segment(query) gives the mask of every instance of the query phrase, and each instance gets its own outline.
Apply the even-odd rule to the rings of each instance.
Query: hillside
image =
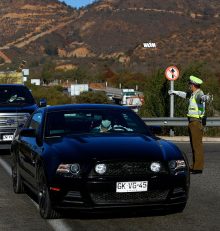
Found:
[[[26,58],[31,59],[31,56],[35,55],[39,56],[43,54],[47,48],[48,44],[53,44],[53,39],[49,40],[45,39],[47,44],[43,44],[40,40],[41,38],[45,38],[49,35],[55,34],[57,30],[59,30],[70,23],[77,17],[78,13],[71,8],[63,4],[56,0],[40,0],[36,1],[32,0],[4,0],[0,2],[0,20],[1,24],[0,31],[0,50],[6,55],[11,58],[12,62],[17,63],[19,59]],[[65,43],[65,36],[60,38],[60,44],[58,45]],[[3,59],[5,58],[1,56]]]
[[[165,1],[145,1],[141,0],[137,1],[121,0],[109,1],[101,1],[93,5],[83,16],[78,23],[74,24],[80,35],[82,40],[90,49],[97,56],[101,58],[111,58],[116,59],[136,71],[144,71],[155,66],[162,67],[171,64],[183,64],[196,60],[211,62],[217,66],[220,60],[218,52],[220,46],[217,42],[220,35],[219,18],[220,3],[217,1],[208,1],[203,0],[189,1],[183,0],[175,1],[171,0]],[[155,49],[149,49],[143,48],[143,43],[152,42],[158,44]]]
[[[0,50],[11,59],[13,65],[23,59],[27,59],[29,64],[37,63],[35,69],[42,63],[44,59],[54,59],[58,65],[70,64],[75,68],[80,65],[92,69],[98,69],[104,65],[108,65],[113,70],[127,69],[133,72],[149,72],[159,68],[164,68],[168,65],[172,64],[183,66],[196,61],[203,61],[211,65],[215,71],[219,72],[220,57],[219,53],[220,47],[218,41],[220,37],[220,0],[165,0],[104,0],[98,1],[86,8],[78,10],[69,7],[55,0],[18,0],[3,0],[0,4],[0,17],[1,23],[0,32]],[[155,43],[157,47],[144,48],[142,43]],[[7,66],[2,60],[2,69]]]

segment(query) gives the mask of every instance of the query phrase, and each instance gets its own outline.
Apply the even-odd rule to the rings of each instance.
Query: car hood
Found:
[[[19,104],[14,105],[12,104],[10,105],[0,104],[0,111],[3,113],[28,113],[32,114],[37,108],[37,105],[35,104],[23,104],[17,105]]]
[[[54,153],[53,157],[57,159],[57,158],[62,162],[83,161],[92,159],[97,161],[100,160],[125,159],[134,159],[157,160],[159,161],[175,159],[182,159],[182,155],[179,149],[173,144],[164,140],[163,140],[140,134],[110,134],[106,135],[92,135],[74,136],[70,136],[58,138],[53,138],[47,139],[46,143],[47,147],[46,149],[49,156]]]

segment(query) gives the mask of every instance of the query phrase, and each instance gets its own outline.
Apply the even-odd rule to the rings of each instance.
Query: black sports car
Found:
[[[79,105],[69,105],[53,106],[37,109],[22,128],[18,128],[14,136],[11,148],[12,162],[12,172],[13,188],[15,193],[23,193],[26,185],[38,195],[39,209],[42,218],[55,218],[59,216],[62,209],[99,210],[124,208],[169,209],[178,212],[183,210],[187,202],[189,186],[189,168],[186,157],[174,144],[156,137],[151,133],[149,128],[133,111],[126,107],[111,105],[83,104]]]

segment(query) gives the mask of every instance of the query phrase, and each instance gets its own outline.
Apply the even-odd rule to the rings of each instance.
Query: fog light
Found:
[[[178,160],[176,161],[177,167],[175,168],[186,168],[186,164],[184,160]]]
[[[107,168],[106,164],[97,164],[95,167],[96,174],[97,173],[99,174],[102,175],[106,172]]]
[[[169,162],[169,165],[170,169],[175,169],[176,167],[176,162],[177,161],[173,160]]]
[[[186,168],[186,164],[184,160],[173,160],[169,162],[169,167],[171,170],[175,170],[182,169]]]
[[[71,164],[70,167],[70,169],[71,173],[76,174],[78,174],[80,170],[80,165],[76,163],[75,164]]]
[[[161,168],[161,164],[158,162],[152,162],[150,166],[151,171],[156,172],[160,172]]]

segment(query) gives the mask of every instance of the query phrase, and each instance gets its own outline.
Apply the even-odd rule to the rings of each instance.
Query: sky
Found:
[[[95,1],[93,0],[60,0],[58,1],[64,2],[69,5],[77,8],[84,6],[85,6],[92,3],[93,2]]]

